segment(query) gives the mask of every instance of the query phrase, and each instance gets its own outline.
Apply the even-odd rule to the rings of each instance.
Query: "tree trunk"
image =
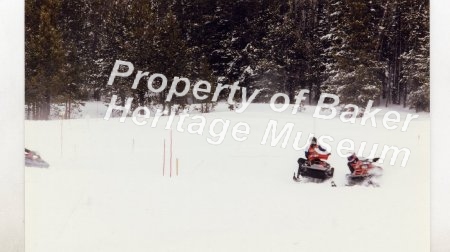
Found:
[[[71,100],[69,100],[68,103],[68,113],[64,116],[66,116],[66,119],[70,119],[71,117]]]
[[[46,96],[45,94],[44,102],[42,103],[41,104],[40,115],[40,119],[43,120],[47,120],[49,119],[51,104],[51,98],[49,93],[47,92]]]

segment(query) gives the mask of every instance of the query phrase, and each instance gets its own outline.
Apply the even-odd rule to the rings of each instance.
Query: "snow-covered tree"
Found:
[[[382,66],[378,59],[376,52],[376,41],[372,38],[376,37],[376,13],[375,6],[363,0],[348,1],[344,0],[334,0],[330,5],[330,33],[326,35],[323,39],[332,40],[331,45],[327,50],[327,54],[331,56],[333,60],[327,66],[325,74],[329,76],[323,84],[322,91],[338,95],[343,103],[350,103],[362,106],[366,104],[369,100],[375,100],[380,97],[381,89],[381,81],[379,73]]]

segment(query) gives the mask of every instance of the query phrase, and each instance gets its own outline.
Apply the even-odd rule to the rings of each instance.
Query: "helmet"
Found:
[[[311,144],[317,144],[317,140],[316,137],[313,137],[311,141]]]
[[[353,161],[357,160],[357,158],[354,152],[353,154],[348,157],[347,158],[349,162],[355,162]]]

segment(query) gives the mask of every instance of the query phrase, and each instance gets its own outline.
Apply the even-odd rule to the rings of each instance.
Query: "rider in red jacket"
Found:
[[[356,169],[360,166],[360,161],[354,152],[352,155],[347,158],[348,159],[348,163],[347,164],[351,173],[352,173],[352,175],[355,170]]]
[[[326,152],[326,149],[317,144],[317,140],[314,136],[308,149],[309,150],[305,152],[305,155],[307,159],[310,163],[320,163],[321,160],[326,160],[330,154],[331,153],[326,154],[322,153],[319,152]]]

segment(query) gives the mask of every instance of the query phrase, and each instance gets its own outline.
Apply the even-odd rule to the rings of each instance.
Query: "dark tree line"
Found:
[[[164,103],[168,90],[157,94],[150,93],[145,85],[139,85],[135,91],[131,89],[132,79],[118,79],[112,87],[106,85],[112,67],[117,59],[129,61],[139,70],[165,74],[170,80],[175,76],[185,77],[194,82],[201,79],[211,82],[213,89],[218,83],[231,84],[237,81],[248,90],[262,90],[257,101],[266,102],[275,92],[284,92],[292,99],[299,90],[305,88],[310,90],[310,103],[316,102],[322,91],[339,95],[343,103],[351,103],[364,106],[370,98],[383,105],[400,104],[421,111],[429,111],[429,0],[248,0],[225,1],[215,0],[114,0],[110,1],[90,0],[26,0],[26,91],[26,109],[28,118],[39,119],[49,119],[54,103],[64,105],[66,117],[70,118],[71,111],[87,99],[98,99],[116,94],[123,104],[127,97],[135,97],[134,106],[188,104],[187,97],[177,98],[169,104]],[[237,92],[236,101],[241,96]]]

